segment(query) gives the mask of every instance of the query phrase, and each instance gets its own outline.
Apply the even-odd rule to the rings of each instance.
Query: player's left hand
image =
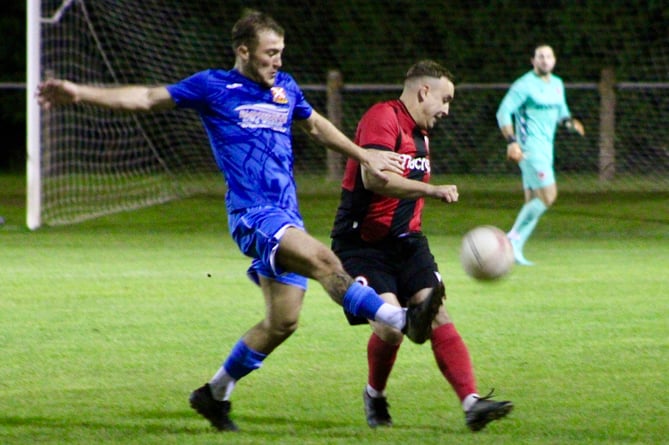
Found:
[[[458,191],[456,185],[439,185],[435,187],[435,197],[436,197],[445,203],[450,203],[457,202],[459,197]]]
[[[572,119],[573,131],[577,132],[579,135],[584,136],[585,134],[585,130],[584,126],[580,120],[576,119]]]
[[[389,151],[374,150],[368,149],[370,150],[364,150],[365,156],[364,160],[360,161],[361,165],[370,173],[376,177],[387,183],[388,178],[384,171],[395,173],[402,176],[404,169],[402,157],[397,153]]]

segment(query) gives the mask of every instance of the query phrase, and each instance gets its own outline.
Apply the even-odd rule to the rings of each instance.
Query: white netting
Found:
[[[622,37],[626,24],[604,18],[594,27],[579,28],[580,24],[601,19],[583,13],[585,6],[544,5],[543,9],[493,2],[471,6],[471,2],[411,1],[385,2],[383,7],[372,1],[279,2],[152,0],[42,0],[42,77],[53,76],[91,84],[167,84],[209,67],[231,68],[233,60],[228,33],[245,6],[253,5],[272,14],[287,29],[284,66],[303,86],[310,102],[325,115],[327,100],[325,82],[330,68],[343,72],[341,129],[352,137],[358,117],[375,101],[398,96],[400,79],[410,64],[425,56],[442,62],[456,74],[458,82],[450,117],[438,125],[431,140],[434,173],[517,176],[517,168],[504,160],[504,144],[495,123],[495,111],[510,81],[529,69],[530,49],[537,35],[555,46],[558,58],[557,72],[565,79],[570,109],[585,122],[588,133],[585,139],[559,131],[556,147],[556,165],[561,181],[586,189],[618,188],[666,191],[669,187],[669,42],[664,21],[647,10],[635,38]],[[206,136],[195,113],[182,110],[156,114],[127,114],[80,106],[52,110],[42,115],[42,223],[52,225],[78,221],[99,215],[145,206],[202,192],[223,191],[224,183],[213,162]],[[324,174],[327,170],[325,150],[295,132],[296,170]],[[614,133],[604,133],[600,88],[601,71],[610,65],[615,71]],[[611,137],[616,152],[609,161],[614,176],[602,182],[602,137]],[[50,20],[61,7],[62,15]]]
[[[43,148],[42,152],[43,204],[42,221],[47,224],[67,223],[116,211],[141,207],[203,191],[222,187],[222,179],[215,167],[204,131],[196,114],[186,110],[156,114],[131,114],[109,111],[87,106],[58,108],[43,114]],[[208,29],[202,21],[207,15],[207,10],[200,10],[198,19],[188,18],[191,8],[177,2],[168,8],[163,1],[143,1],[131,8],[116,2],[92,2],[74,1],[56,24],[43,24],[43,75],[69,79],[76,82],[98,84],[166,84],[226,58],[226,39],[216,24]],[[43,13],[49,15],[48,4],[58,6],[60,2],[44,2]]]

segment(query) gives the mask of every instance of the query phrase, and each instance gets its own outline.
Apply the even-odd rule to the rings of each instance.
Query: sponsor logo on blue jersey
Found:
[[[280,107],[270,104],[257,103],[259,104],[246,104],[236,107],[235,110],[238,114],[240,119],[239,124],[242,128],[254,128],[271,129],[280,132],[285,133],[289,130],[286,125],[289,120],[289,109],[285,107]]]

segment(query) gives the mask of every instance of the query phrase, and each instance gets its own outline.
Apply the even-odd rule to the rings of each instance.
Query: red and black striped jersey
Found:
[[[402,199],[383,196],[366,190],[363,185],[360,166],[356,160],[348,159],[342,184],[341,199],[331,236],[335,237],[357,235],[364,241],[373,242],[389,237],[399,237],[421,231],[421,215],[424,204],[424,198],[414,199]],[[355,142],[366,149],[392,150],[402,155],[404,162],[404,177],[417,181],[430,182],[429,141],[427,132],[419,128],[401,100],[392,100],[375,104],[364,114],[357,127]]]

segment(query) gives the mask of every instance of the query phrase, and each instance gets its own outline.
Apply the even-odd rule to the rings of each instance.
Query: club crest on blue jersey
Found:
[[[288,99],[285,91],[283,87],[273,87],[272,86],[271,91],[273,102],[281,104],[285,104],[288,103]]]

